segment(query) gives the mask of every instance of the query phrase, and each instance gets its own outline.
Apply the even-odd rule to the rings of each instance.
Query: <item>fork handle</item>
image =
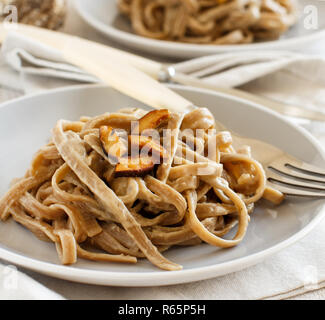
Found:
[[[141,71],[123,62],[112,57],[104,60],[95,55],[91,49],[75,43],[66,42],[61,51],[65,59],[71,63],[96,76],[96,77],[117,90],[142,102],[154,108],[159,109],[166,108],[176,112],[187,112],[195,108],[192,102],[184,98]]]
[[[287,116],[295,117],[318,121],[325,121],[325,114],[314,110],[309,110],[305,108],[292,105],[286,104],[276,101],[271,100],[245,91],[234,88],[226,88],[217,86],[203,81],[187,75],[175,72],[171,72],[171,80],[184,85],[196,87],[206,89],[212,90],[217,92],[247,100],[268,108]]]
[[[242,98],[258,104],[278,112],[284,115],[293,117],[304,118],[309,120],[318,121],[325,121],[325,114],[317,111],[309,110],[304,108],[282,103],[277,101],[275,101],[259,96],[240,90],[231,88],[227,89],[219,88],[217,90],[224,93]]]

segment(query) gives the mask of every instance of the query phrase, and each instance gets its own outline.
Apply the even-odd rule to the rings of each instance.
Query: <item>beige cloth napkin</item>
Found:
[[[325,222],[323,221],[312,233],[296,244],[282,251],[264,262],[245,270],[214,279],[189,284],[165,287],[139,288],[119,288],[101,287],[68,282],[43,276],[27,270],[23,271],[53,291],[69,299],[243,299],[286,298],[325,286],[325,261],[323,253],[325,249]],[[83,82],[96,82],[97,80],[63,61],[58,53],[22,37],[14,33],[1,49],[3,54],[0,65],[0,83],[4,87],[13,89],[22,94]],[[299,121],[304,126],[319,137],[325,143],[325,133],[324,126],[306,121]],[[255,75],[254,81],[261,81],[265,78],[276,76],[281,80],[277,75],[286,71],[286,67],[275,70],[271,70],[266,74],[264,70],[260,76]],[[324,99],[323,87],[319,89],[317,98]],[[250,62],[250,69],[254,71],[254,64]],[[318,57],[319,63],[325,65],[324,61]],[[272,90],[268,90],[268,95],[272,95]],[[313,59],[306,59],[308,64]],[[301,87],[300,93],[304,93]],[[0,93],[0,97],[5,95]]]
[[[6,264],[0,264],[0,300],[38,300],[42,299],[47,300],[63,300],[64,298],[53,290],[48,289],[47,287],[18,270],[15,266]]]

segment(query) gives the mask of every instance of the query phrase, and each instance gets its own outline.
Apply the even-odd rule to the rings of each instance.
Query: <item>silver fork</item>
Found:
[[[163,68],[160,72],[158,79],[162,82],[172,82],[194,87],[216,91],[224,94],[241,98],[258,104],[273,110],[284,115],[293,117],[302,118],[315,121],[325,121],[325,115],[322,113],[317,111],[305,109],[305,108],[283,103],[278,101],[274,101],[239,89],[231,88],[225,88],[203,81],[206,76],[211,76],[216,71],[214,61],[209,59],[210,65],[206,65],[199,73],[197,70],[190,70],[185,74],[185,67],[180,69],[184,72],[179,72],[176,65]]]
[[[280,191],[287,195],[293,196],[325,198],[325,169],[305,163],[288,156],[283,156],[270,163],[265,166],[268,183]]]

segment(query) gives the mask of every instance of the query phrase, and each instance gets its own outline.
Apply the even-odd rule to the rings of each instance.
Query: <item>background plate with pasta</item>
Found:
[[[115,0],[110,1],[102,0],[93,1],[85,0],[75,0],[75,5],[79,13],[84,20],[98,31],[115,41],[127,47],[156,55],[177,58],[189,58],[216,53],[243,50],[264,50],[268,49],[275,50],[298,50],[306,47],[306,45],[319,41],[325,34],[325,20],[320,18],[325,16],[325,2],[317,0],[298,0],[299,5],[298,12],[299,17],[297,23],[287,31],[277,40],[257,42],[245,44],[222,45],[210,44],[199,44],[175,42],[163,40],[158,40],[136,35],[132,30],[130,23],[126,17],[120,14]],[[304,24],[308,13],[304,13],[304,8],[309,5],[314,5],[318,11],[318,28],[316,29]]]
[[[300,239],[314,228],[323,216],[324,200],[288,199],[281,205],[275,208],[261,201],[254,211],[244,240],[236,247],[229,249],[221,249],[205,244],[192,247],[170,249],[164,255],[169,259],[183,265],[183,270],[166,272],[155,267],[149,261],[140,259],[136,265],[107,262],[98,262],[79,259],[76,264],[69,266],[61,265],[53,243],[40,241],[29,231],[12,220],[0,224],[0,258],[36,271],[60,278],[86,283],[125,286],[141,286],[164,285],[190,282],[215,277],[239,270],[259,262],[278,251]],[[0,106],[0,143],[2,151],[0,155],[0,198],[5,194],[13,178],[22,176],[28,167],[34,153],[49,140],[51,130],[59,119],[75,120],[82,116],[93,116],[128,107],[144,107],[142,104],[111,89],[97,85],[63,89],[19,99]],[[217,120],[233,131],[247,137],[260,139],[290,153],[304,161],[325,166],[325,157],[319,144],[309,134],[286,121],[276,114],[240,100],[227,97],[212,92],[171,85],[176,91],[200,106],[209,108]],[[299,145],[291,142],[299,140]]]

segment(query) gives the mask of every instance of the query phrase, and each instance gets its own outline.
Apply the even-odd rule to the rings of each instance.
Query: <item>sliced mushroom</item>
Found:
[[[144,155],[145,157],[151,154],[152,158],[156,164],[160,163],[161,158],[162,159],[167,159],[168,157],[168,153],[166,149],[158,143],[149,137],[145,136],[143,136],[129,135],[128,138],[130,145],[131,154],[133,155],[134,153],[137,155],[143,156]]]
[[[159,109],[161,110],[156,110],[149,112],[144,116],[140,119],[139,118],[137,125],[131,130],[137,134],[141,134],[144,130],[153,129],[155,129],[163,125],[163,124],[167,124],[171,116],[169,110],[165,109]]]
[[[155,165],[151,158],[152,157],[139,157],[131,158],[130,156],[125,158],[120,158],[121,162],[116,165],[115,170],[115,177],[137,177],[144,176],[149,173],[153,170]]]
[[[99,130],[99,135],[103,150],[107,156],[115,160],[116,161],[121,157],[125,156],[128,152],[127,144],[125,143],[121,137],[119,137],[112,127],[106,126],[101,126]]]
[[[151,137],[143,135],[138,135],[145,130],[150,129],[155,129],[167,123],[170,118],[170,112],[166,109],[162,109],[149,112],[138,121],[137,125],[132,130],[138,134],[129,135],[128,140],[130,150],[127,146],[125,142],[112,127],[106,126],[100,127],[99,134],[102,147],[105,153],[108,156],[116,160],[117,164],[115,167],[114,176],[117,177],[138,177],[143,176],[151,172],[154,168],[155,164],[161,163],[161,159],[168,159],[168,153],[164,147],[160,145],[160,142],[154,141]]]

